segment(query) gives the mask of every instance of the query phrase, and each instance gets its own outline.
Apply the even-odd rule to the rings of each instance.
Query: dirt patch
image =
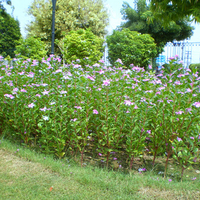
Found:
[[[37,173],[39,172],[40,174],[45,173],[45,174],[50,173],[48,174],[52,173],[48,170],[44,169],[44,168],[41,164],[32,162],[30,162],[24,159],[7,152],[3,150],[0,150],[0,173],[8,173],[13,176],[15,177],[19,177],[19,176],[28,174]]]
[[[200,199],[200,192],[198,191],[182,191],[181,193],[177,191],[161,190],[151,188],[147,187],[142,187],[139,192],[140,194],[148,196],[151,199],[159,200],[163,199],[168,200],[179,200]]]

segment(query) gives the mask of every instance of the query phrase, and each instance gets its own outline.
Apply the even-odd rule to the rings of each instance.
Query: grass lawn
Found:
[[[71,160],[64,159],[62,160],[56,160],[52,157],[39,154],[34,151],[17,145],[5,140],[1,140],[0,147],[0,199],[3,200],[34,199],[43,200],[47,199],[60,200],[76,200],[99,199],[114,200],[121,199],[125,200],[146,199],[200,199],[200,174],[196,173],[196,179],[186,178],[181,182],[175,180],[169,181],[169,178],[165,179],[153,172],[145,172],[141,174],[135,171],[128,174],[118,171],[110,171],[89,165],[81,168],[80,165]]]

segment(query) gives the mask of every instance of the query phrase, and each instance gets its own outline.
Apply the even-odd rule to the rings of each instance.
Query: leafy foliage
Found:
[[[0,54],[5,57],[9,55],[10,57],[14,57],[14,52],[19,40],[21,36],[19,24],[19,21],[10,16],[4,9],[1,9],[0,12],[0,35],[1,33],[0,40]]]
[[[150,58],[155,57],[157,54],[156,45],[154,42],[154,40],[150,35],[146,34],[141,34],[137,32],[133,31],[131,31],[128,29],[124,29],[121,31],[117,31],[115,30],[112,35],[108,36],[107,35],[107,40],[109,56],[109,60],[111,64],[114,64],[117,59],[120,58],[124,64],[128,67],[130,64],[134,64],[136,66],[145,67],[145,68],[149,65]]]
[[[91,28],[91,31],[96,35],[102,37],[106,34],[105,28],[108,24],[108,14],[102,0],[83,0],[79,1],[75,0],[58,0],[56,4],[55,23],[55,38],[59,40],[63,38],[65,34],[73,30],[75,31],[79,29],[84,29]],[[29,35],[39,37],[49,45],[50,45],[51,39],[52,15],[52,5],[51,0],[46,1],[44,0],[34,0],[30,7],[28,13],[35,19],[27,27]],[[57,51],[59,49],[54,49]]]
[[[56,40],[60,48],[63,55],[63,58],[68,62],[66,63],[70,63],[73,61],[80,60],[80,64],[82,65],[86,64],[86,58],[91,61],[91,64],[93,64],[100,60],[103,55],[103,42],[104,40],[97,36],[93,34],[91,30],[89,29],[83,30],[85,29],[80,29],[76,31],[72,31],[69,33],[60,41]]]
[[[29,37],[26,39],[21,38],[19,42],[19,45],[16,46],[16,49],[15,54],[18,54],[18,56],[24,59],[28,59],[28,58],[40,60],[44,57],[47,56],[47,52],[45,43],[38,38],[33,37]]]
[[[124,2],[122,6],[121,13],[123,16],[123,20],[125,20],[125,22],[123,22],[119,28],[121,29],[125,28],[129,28],[132,31],[137,31],[143,34],[150,34],[154,39],[157,46],[158,53],[161,53],[163,51],[163,47],[165,46],[167,42],[171,42],[174,40],[182,40],[187,38],[191,36],[192,35],[192,31],[194,28],[190,26],[188,21],[186,20],[178,20],[173,22],[171,21],[168,26],[164,26],[163,22],[157,18],[153,16],[153,13],[147,5],[145,0],[138,0],[137,5],[137,10],[134,10],[128,3]]]
[[[178,20],[182,18],[188,17],[188,16],[197,21],[200,22],[200,1],[198,0],[165,0],[159,1],[161,0],[152,0],[151,3],[152,11],[154,12],[155,16],[161,18],[159,19],[163,19],[166,23],[170,20]]]
[[[192,71],[196,68],[197,68],[197,71],[200,76],[200,63],[196,63],[194,64],[190,64],[189,69],[193,70]]]
[[[142,157],[146,152],[154,156],[154,162],[158,154],[166,158],[165,173],[166,176],[169,158],[174,157],[183,171],[191,165],[195,163],[199,156],[200,134],[200,105],[199,78],[196,70],[186,70],[177,63],[177,57],[171,60],[170,68],[173,72],[169,74],[164,68],[157,77],[153,73],[138,67],[132,67],[129,71],[117,66],[112,68],[104,66],[101,62],[92,66],[87,65],[85,70],[79,65],[61,65],[61,59],[52,55],[47,60],[43,58],[41,64],[30,60],[22,61],[15,58],[15,66],[0,65],[1,72],[0,81],[0,115],[1,133],[5,137],[18,141],[23,141],[23,144],[37,147],[46,154],[53,153],[60,158],[69,153],[73,155],[80,151],[82,162],[84,152],[91,153],[90,155],[99,159],[108,166],[109,162],[116,159],[120,164],[122,157],[130,162],[129,168],[132,169],[135,157]],[[129,167],[124,162],[122,167]]]

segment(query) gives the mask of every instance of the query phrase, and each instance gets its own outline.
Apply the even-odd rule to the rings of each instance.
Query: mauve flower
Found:
[[[184,113],[183,111],[177,111],[179,112],[175,112],[175,114],[180,115]]]
[[[130,100],[126,100],[125,99],[124,104],[128,106],[133,105],[133,104]]]
[[[49,91],[44,90],[46,91],[42,92],[43,95],[48,95]]]
[[[75,122],[77,119],[78,118],[74,118],[74,119],[69,120]]]
[[[177,139],[179,142],[183,140],[182,139],[178,137],[177,138]]]
[[[138,109],[137,105],[135,105],[134,109]]]
[[[110,85],[110,81],[107,79],[103,81],[103,85],[107,86]]]
[[[28,105],[29,108],[33,108],[35,105],[36,104],[32,103]]]
[[[9,94],[5,94],[4,96],[10,98],[10,99],[14,99],[15,97],[13,95]]]
[[[148,65],[148,68],[151,69],[152,69],[152,65]]]
[[[93,114],[98,114],[98,112],[95,108],[93,111]]]
[[[102,156],[102,154],[100,153],[97,155]]]
[[[46,111],[47,109],[45,106],[44,108],[40,108],[41,111]]]
[[[198,108],[200,107],[200,102],[196,102],[192,105]]]
[[[119,58],[115,61],[123,65],[123,63],[121,59]]]
[[[151,130],[147,130],[147,133],[150,134],[151,134]]]
[[[26,92],[24,93],[28,92],[24,89],[19,90],[22,92]]]

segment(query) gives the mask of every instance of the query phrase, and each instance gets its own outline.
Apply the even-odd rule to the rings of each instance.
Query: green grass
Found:
[[[36,153],[35,151],[17,145],[5,140],[1,140],[0,149],[0,186],[1,190],[0,195],[1,200],[35,199],[42,200],[49,199],[56,200],[75,200],[100,199],[112,200],[123,199],[123,200],[148,199],[200,199],[200,194],[199,190],[200,186],[200,175],[196,173],[196,180],[192,181],[191,178],[185,178],[182,183],[176,180],[168,181],[169,178],[164,179],[160,176],[156,175],[152,172],[147,172],[142,174],[132,171],[132,173],[126,174],[119,171],[109,171],[88,165],[82,168],[76,163],[74,161],[65,159],[61,160],[56,160],[50,156],[45,157],[45,155]],[[53,186],[52,192],[49,188]]]

